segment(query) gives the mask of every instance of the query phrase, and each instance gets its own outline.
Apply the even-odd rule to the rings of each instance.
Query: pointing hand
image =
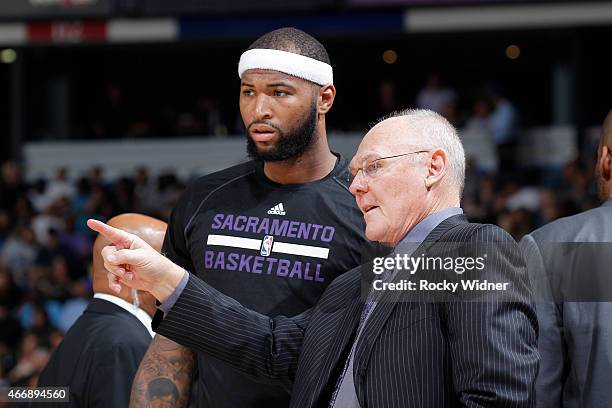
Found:
[[[180,267],[159,253],[138,236],[110,226],[97,220],[89,219],[87,223],[88,227],[106,237],[112,244],[103,248],[101,254],[104,261],[104,265],[108,272],[109,286],[113,291],[119,293],[122,285],[149,292],[161,302],[165,301],[178,285],[186,272]]]

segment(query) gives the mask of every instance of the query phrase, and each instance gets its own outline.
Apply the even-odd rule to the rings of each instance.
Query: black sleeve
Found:
[[[183,195],[173,210],[170,217],[162,248],[162,254],[173,261],[173,262],[190,271],[195,272],[188,249],[186,241],[185,230],[186,225],[191,217],[194,210],[190,204],[191,191],[187,190]]]
[[[240,371],[252,377],[290,386],[293,381],[304,336],[313,308],[291,318],[281,316],[270,318],[244,307],[240,303],[216,290],[195,276],[190,274],[187,285],[176,303],[160,324],[153,327],[156,332],[182,345],[198,351],[204,352],[228,363]]]

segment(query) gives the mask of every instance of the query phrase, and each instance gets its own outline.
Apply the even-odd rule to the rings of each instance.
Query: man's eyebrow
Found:
[[[241,81],[241,86],[254,87],[254,85],[249,83],[247,83],[243,81],[242,83]]]
[[[295,87],[288,83],[284,82],[280,81],[282,82],[277,82],[271,83],[266,85],[266,87],[285,87],[293,89],[295,89]]]
[[[381,157],[381,155],[376,153],[370,152],[366,154],[361,158],[361,162],[369,160],[375,160]]]
[[[355,163],[355,159],[352,159],[349,163],[348,168],[349,172],[356,172],[358,171],[360,167],[357,163],[358,163],[363,160],[356,161]]]

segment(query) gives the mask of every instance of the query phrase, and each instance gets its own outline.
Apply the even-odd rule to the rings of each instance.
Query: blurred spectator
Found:
[[[14,283],[13,278],[9,271],[4,267],[0,266],[0,346],[4,345],[13,348],[18,344],[21,334],[21,327],[19,323],[10,313],[17,309],[20,304],[22,296],[22,292]]]
[[[8,269],[4,266],[0,264],[0,306],[3,306],[9,310],[13,310],[17,308],[21,301],[22,293],[20,289],[16,286],[12,275]]]
[[[8,373],[13,365],[14,365],[13,356],[10,349],[5,345],[0,341],[0,387],[7,387],[12,386],[8,378]],[[0,407],[4,408],[9,407],[9,403],[8,402],[4,403],[0,403]]]
[[[387,79],[380,82],[378,90],[379,104],[377,116],[381,117],[390,113],[398,109],[396,98],[396,87],[395,83],[391,80]]]
[[[9,268],[13,275],[13,278],[17,285],[22,288],[27,286],[27,272],[35,265],[35,261],[38,254],[38,249],[36,245],[34,235],[28,225],[20,225],[15,230],[11,236],[7,239],[0,252],[0,263]]]
[[[157,186],[148,173],[148,170],[144,167],[139,167],[136,171],[134,183],[134,208],[136,212],[148,215],[156,214],[158,208],[156,205],[159,201],[158,191]]]
[[[490,119],[493,135],[493,139],[496,145],[501,145],[515,141],[517,129],[518,129],[518,116],[517,111],[513,104],[504,96],[501,93],[497,92],[493,94],[492,98],[494,109]]]
[[[18,321],[10,315],[10,308],[4,305],[0,305],[0,346],[4,346],[12,348],[15,348],[17,345],[21,336],[21,326]]]
[[[70,328],[77,320],[85,310],[87,308],[88,302],[84,297],[79,297],[66,301],[63,305],[57,326],[62,333],[67,333]]]
[[[126,136],[129,138],[142,138],[149,137],[152,132],[152,124],[148,120],[139,120],[133,121],[128,124],[127,129]]]
[[[43,336],[48,333],[50,326],[48,316],[42,304],[37,301],[31,301],[24,304],[19,311],[19,319],[22,326],[25,329],[40,336]]]
[[[89,185],[91,189],[98,187],[104,187],[104,183],[103,178],[104,169],[100,166],[94,166],[90,171],[87,178],[88,178]]]
[[[564,193],[562,198],[566,198],[579,205],[575,212],[581,212],[593,208],[598,205],[597,201],[593,199],[596,193],[591,189],[593,186],[592,180],[593,170],[587,172],[578,161],[574,161],[564,166],[562,177],[562,189]],[[593,198],[588,200],[589,197]]]
[[[467,159],[472,161],[477,171],[481,173],[492,174],[496,173],[498,168],[498,159],[496,147],[493,142],[491,118],[491,105],[486,99],[482,98],[475,102],[473,110],[473,114],[467,121],[464,127],[459,133],[463,143]]]
[[[211,98],[207,96],[203,96],[198,101],[195,115],[201,126],[201,134],[208,135],[227,135],[227,127],[222,123],[221,114],[217,106],[217,103]]]
[[[178,200],[184,189],[184,185],[178,181],[177,177],[174,174],[169,173],[158,176],[158,190],[159,198],[157,212],[162,220],[167,220],[174,206]]]
[[[86,225],[86,220],[90,218],[99,219],[104,219],[104,212],[107,200],[107,195],[105,190],[98,185],[91,187],[90,193],[87,197],[85,204],[80,212],[76,214],[76,227],[78,231],[88,233],[89,229]]]
[[[491,98],[494,108],[490,118],[493,140],[498,150],[498,154],[500,162],[500,171],[508,173],[514,169],[516,149],[517,135],[519,123],[518,113],[515,107],[500,90],[498,86],[492,93]]]
[[[58,347],[61,342],[63,338],[63,334],[59,331],[57,330],[53,330],[49,336],[49,340],[50,352],[52,352]]]
[[[521,208],[500,214],[497,221],[498,225],[506,230],[516,240],[520,240],[523,236],[532,231],[533,221],[532,213],[525,209]]]
[[[30,224],[36,240],[40,244],[44,246],[49,245],[51,231],[59,232],[65,230],[65,225],[63,219],[58,215],[59,211],[59,204],[53,204],[48,207],[46,211],[34,216]]]
[[[14,225],[25,225],[29,223],[35,212],[25,192],[17,197],[14,207],[13,212],[13,221]]]
[[[29,331],[24,336],[20,344],[19,355],[16,366],[9,372],[9,378],[12,384],[16,386],[31,387],[35,387],[37,383],[38,375],[48,362],[49,356],[49,352],[47,348],[43,347],[40,337],[36,333]]]
[[[537,188],[529,186],[526,186],[519,189],[519,190],[507,197],[505,207],[510,210],[515,210],[524,209],[530,211],[537,211],[541,207],[540,198],[540,190]]]
[[[65,227],[64,231],[60,232],[59,235],[60,244],[64,247],[69,248],[70,251],[81,259],[88,259],[91,251],[90,243],[91,239],[88,233],[76,230],[74,216],[64,217]]]
[[[106,99],[104,108],[102,110],[102,116],[99,120],[103,135],[108,138],[118,138],[125,135],[127,126],[126,125],[124,99],[124,94],[123,89],[118,83],[109,83],[106,87]]]
[[[75,186],[68,178],[67,174],[67,170],[64,166],[57,169],[55,178],[51,180],[47,183],[45,191],[45,195],[49,204],[52,204],[62,198],[66,198],[70,199],[74,196],[75,192]]]
[[[134,186],[132,180],[122,176],[114,186],[114,192],[113,196],[115,201],[115,211],[121,213],[130,212],[134,207]]]
[[[203,130],[203,126],[202,124],[195,115],[189,112],[184,112],[179,114],[176,125],[175,133],[180,136],[193,136],[202,135]]]
[[[456,95],[454,91],[448,88],[442,86],[440,78],[437,74],[433,73],[428,76],[426,86],[419,91],[416,100],[416,106],[421,109],[427,109],[432,110],[446,117],[450,122],[454,122],[454,117],[449,119],[449,113],[454,113],[454,107]]]
[[[11,161],[2,163],[0,175],[0,208],[10,210],[14,209],[18,199],[21,196],[26,193],[26,185],[22,180],[21,171],[17,164]]]
[[[34,210],[38,212],[44,211],[50,204],[48,196],[46,195],[47,181],[44,179],[37,179],[30,188],[28,192],[28,198],[32,205]]]
[[[11,218],[11,214],[7,209],[0,208],[0,251],[5,241],[9,235],[11,231],[12,227]]]

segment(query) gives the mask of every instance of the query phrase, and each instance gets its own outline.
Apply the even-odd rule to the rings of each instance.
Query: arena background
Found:
[[[105,220],[120,212],[135,211],[165,219],[189,179],[245,160],[244,137],[238,111],[237,61],[242,50],[261,33],[284,26],[296,26],[318,37],[326,46],[332,59],[338,95],[327,121],[333,148],[351,156],[370,122],[393,109],[435,105],[460,130],[470,161],[463,206],[470,220],[495,223],[507,229],[516,238],[551,220],[596,206],[593,165],[600,124],[612,105],[609,94],[612,90],[610,44],[612,37],[612,2],[601,1],[329,0],[233,0],[4,0],[0,2],[0,134],[2,138],[0,188],[0,385],[32,386],[49,355],[92,294],[88,275],[92,236],[83,223],[89,216]],[[497,131],[507,135],[511,154],[500,161]],[[435,77],[441,86],[426,87]]]

